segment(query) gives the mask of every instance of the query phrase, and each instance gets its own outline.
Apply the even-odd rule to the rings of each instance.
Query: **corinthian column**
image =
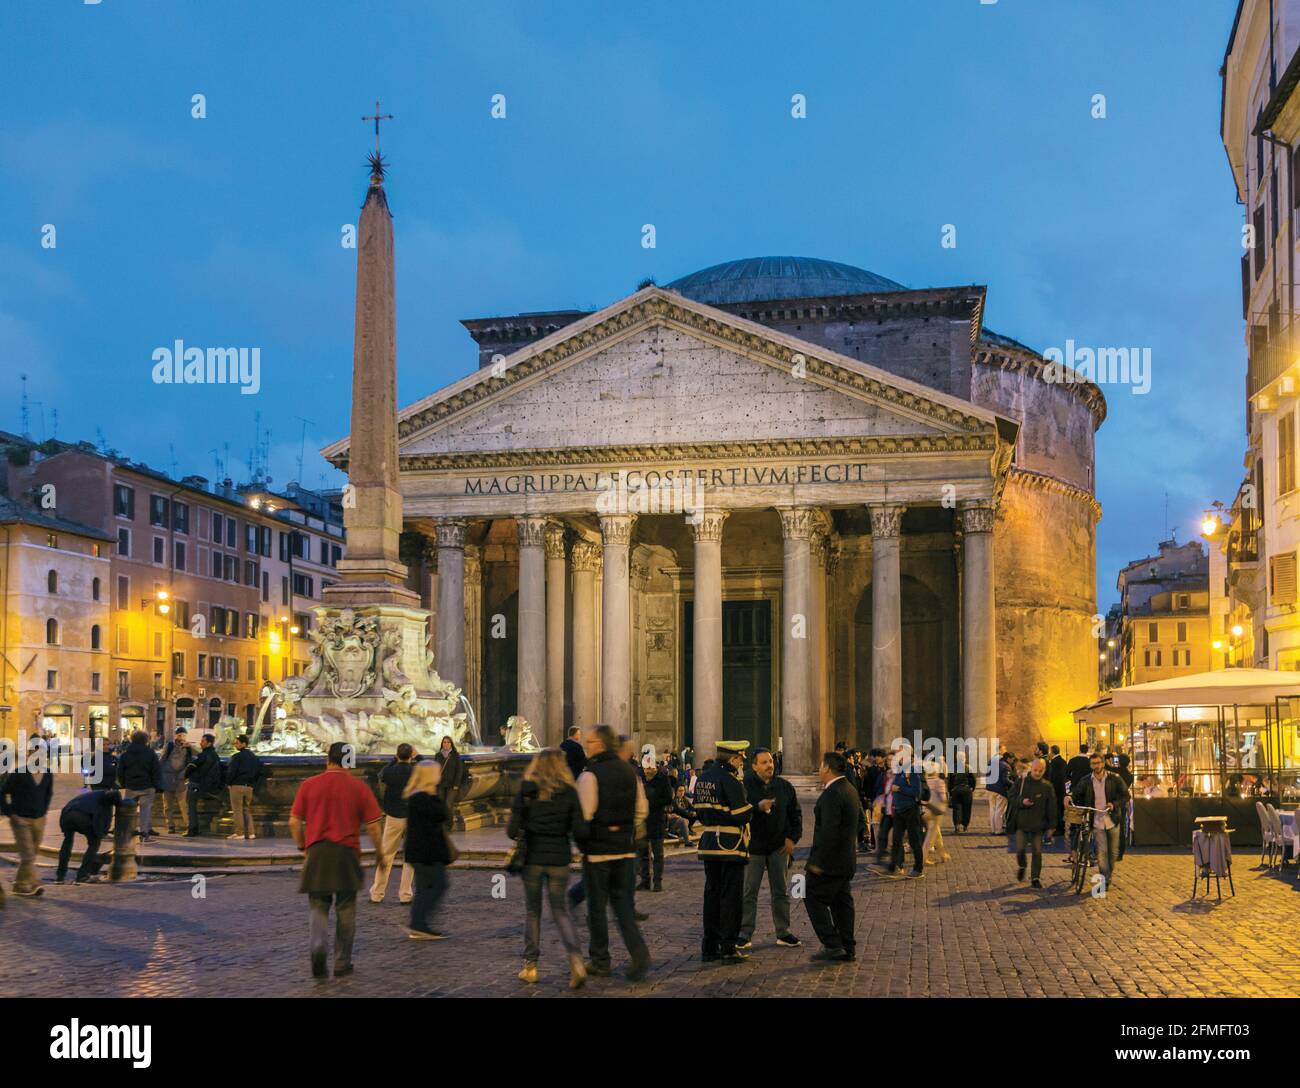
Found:
[[[630,735],[630,700],[631,678],[630,657],[631,627],[629,567],[630,542],[636,515],[601,515],[600,522],[603,541],[602,644],[601,701],[601,719],[619,734]]]
[[[601,547],[584,539],[574,543],[571,554],[573,609],[573,724],[585,728],[598,723],[597,683],[598,673],[596,581],[601,562]]]
[[[712,758],[717,742],[722,739],[722,580],[721,537],[727,511],[701,510],[688,520],[694,537],[693,663],[692,692],[693,747],[705,758]]]
[[[464,585],[465,558],[464,553],[466,523],[463,519],[445,518],[436,522],[436,536],[438,552],[438,598],[435,658],[435,668],[442,680],[451,682],[463,689],[466,683]]]
[[[521,517],[516,519],[519,556],[518,624],[517,639],[517,712],[539,732],[544,729],[546,714],[546,641],[545,568],[544,537],[546,519],[539,517]]]
[[[995,511],[990,501],[963,504],[960,513],[963,535],[962,617],[963,729],[965,737],[990,739],[996,735],[996,633],[992,539]]]
[[[804,775],[814,773],[818,764],[813,748],[816,740],[809,696],[810,683],[810,542],[819,512],[807,507],[779,507],[783,537],[782,642],[781,660],[783,773]]]
[[[564,738],[565,712],[565,663],[566,575],[565,528],[558,523],[548,523],[545,532],[546,587],[546,711],[544,744],[549,747],[557,747]]]
[[[828,705],[827,678],[827,577],[826,568],[829,537],[824,527],[814,533],[811,539],[810,591],[809,596],[809,621],[811,674],[808,692],[813,733],[821,752],[832,750],[836,741]]]
[[[902,709],[900,540],[903,507],[894,505],[874,505],[869,507],[872,533],[872,744],[882,748],[900,734]]]

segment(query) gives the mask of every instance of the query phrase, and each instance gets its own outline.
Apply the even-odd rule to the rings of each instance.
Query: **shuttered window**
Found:
[[[1270,557],[1270,603],[1281,605],[1294,603],[1296,599],[1296,554],[1292,552]]]

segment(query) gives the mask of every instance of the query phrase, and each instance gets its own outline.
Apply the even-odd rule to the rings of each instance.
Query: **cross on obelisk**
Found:
[[[375,105],[376,111],[373,116],[363,116],[362,121],[373,121],[375,128],[375,150],[376,156],[379,152],[379,126],[381,121],[387,119],[393,119],[393,115],[381,115],[379,111],[380,109],[380,103],[377,99]]]

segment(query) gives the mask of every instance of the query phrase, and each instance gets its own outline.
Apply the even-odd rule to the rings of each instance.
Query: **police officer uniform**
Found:
[[[744,875],[747,867],[752,811],[742,780],[742,771],[733,769],[728,760],[736,755],[744,757],[749,742],[720,741],[717,745],[717,759],[709,769],[701,773],[695,784],[694,806],[702,826],[697,852],[705,866],[702,957],[704,961],[740,962],[747,957],[736,948],[742,920]]]

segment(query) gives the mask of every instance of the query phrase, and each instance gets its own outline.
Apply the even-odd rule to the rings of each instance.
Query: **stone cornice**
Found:
[[[1013,482],[1019,486],[1061,495],[1087,505],[1091,510],[1094,522],[1099,521],[1102,515],[1102,508],[1093,495],[1086,490],[1049,475],[1017,467],[1012,469],[1007,478],[1009,483]]]
[[[999,445],[994,433],[974,434],[778,439],[748,441],[600,446],[578,446],[543,449],[404,455],[399,457],[402,472],[419,471],[518,468],[537,466],[596,466],[647,462],[660,463],[767,458],[780,459],[804,457],[928,455],[932,454],[996,452]]]
[[[975,344],[972,357],[974,363],[1011,372],[1024,372],[1045,383],[1062,387],[1077,396],[1088,408],[1094,419],[1094,430],[1100,427],[1107,415],[1107,407],[1103,392],[1095,383],[1085,380],[1080,376],[1077,381],[1048,383],[1043,373],[1049,365],[1046,360],[1031,352],[980,340]]]

